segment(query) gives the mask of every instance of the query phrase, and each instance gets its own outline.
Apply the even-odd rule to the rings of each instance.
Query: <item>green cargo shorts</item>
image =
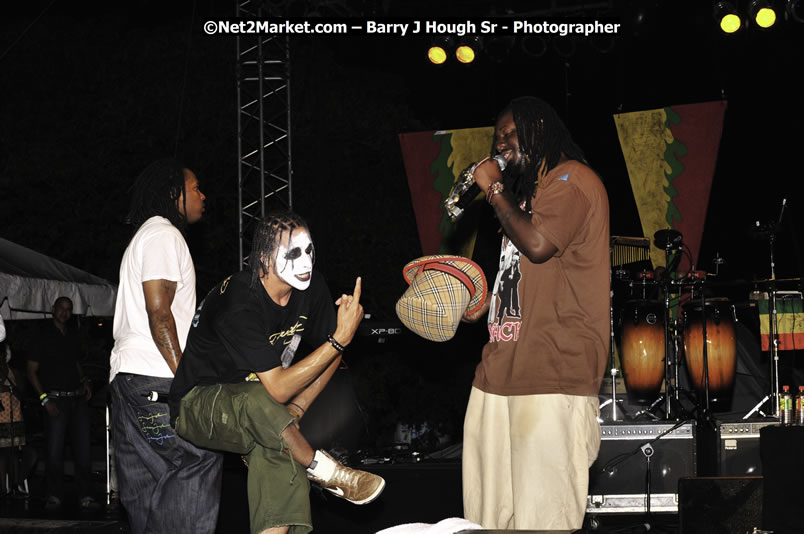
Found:
[[[294,461],[286,451],[287,446],[280,434],[294,420],[285,406],[275,401],[265,390],[261,382],[245,382],[234,384],[220,384],[195,387],[181,399],[179,416],[176,421],[176,430],[179,435],[197,446],[246,456],[248,464],[248,479],[247,484],[251,532],[255,534],[272,527],[290,526],[289,534],[305,534],[312,530],[309,496],[309,484],[304,467]]]

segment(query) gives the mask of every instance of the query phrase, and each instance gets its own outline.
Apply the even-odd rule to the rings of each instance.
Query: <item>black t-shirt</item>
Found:
[[[242,271],[229,277],[212,289],[200,304],[193,319],[186,346],[170,390],[170,405],[172,417],[177,417],[179,400],[195,386],[222,383],[236,383],[244,381],[250,373],[266,371],[281,365],[288,367],[292,363],[301,342],[313,348],[318,348],[336,328],[336,317],[334,304],[325,280],[318,272],[314,270],[310,286],[304,292],[294,289],[286,306],[279,306],[271,299],[261,285],[250,289],[250,272]]]
[[[38,378],[45,391],[74,391],[81,387],[80,378],[77,365],[81,354],[81,346],[78,331],[65,326],[65,333],[61,332],[52,321],[48,321],[39,331],[32,353],[28,358],[39,363]]]

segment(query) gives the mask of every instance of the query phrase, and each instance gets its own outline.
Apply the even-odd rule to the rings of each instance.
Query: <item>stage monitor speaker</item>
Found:
[[[760,430],[765,427],[779,424],[778,420],[769,418],[764,420],[740,420],[731,422],[715,420],[711,425],[706,423],[700,424],[697,438],[698,452],[698,476],[723,477],[756,476],[762,475],[762,465],[759,446]]]
[[[693,423],[685,423],[674,429],[674,423],[649,422],[640,424],[606,423],[601,425],[602,439],[598,458],[590,469],[590,480],[587,512],[596,514],[605,513],[635,513],[646,512],[649,504],[651,512],[677,512],[678,480],[684,476],[694,476],[696,472],[695,427]],[[647,501],[648,464],[650,468],[650,502]]]
[[[679,480],[679,534],[720,534],[751,533],[755,527],[761,529],[763,476],[748,476],[746,477],[684,477]]]

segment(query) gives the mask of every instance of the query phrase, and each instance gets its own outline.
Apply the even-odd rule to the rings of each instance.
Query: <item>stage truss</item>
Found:
[[[250,248],[253,222],[273,209],[292,208],[291,124],[290,101],[290,49],[288,35],[239,34],[236,40],[237,68],[238,185],[239,225],[239,264],[241,269],[245,266]],[[237,18],[266,18],[271,15],[265,2],[246,0],[237,2]]]

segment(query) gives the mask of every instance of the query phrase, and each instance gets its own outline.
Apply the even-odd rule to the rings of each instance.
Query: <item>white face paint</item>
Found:
[[[295,289],[304,290],[308,288],[310,284],[314,259],[314,247],[309,233],[303,229],[298,229],[293,232],[288,243],[280,243],[275,261],[275,269],[279,277]]]

